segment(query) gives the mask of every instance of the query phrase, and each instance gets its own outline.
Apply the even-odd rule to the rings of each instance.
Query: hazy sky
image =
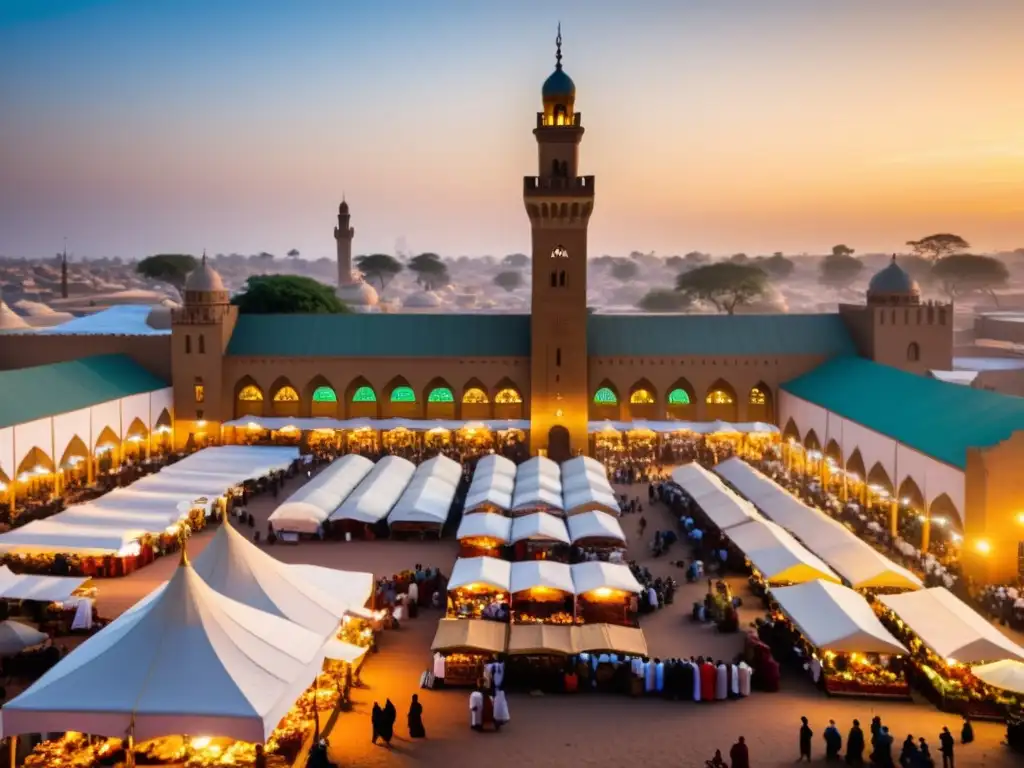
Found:
[[[333,256],[332,226],[343,192],[352,206],[356,253],[402,249],[457,255],[529,250],[529,229],[521,198],[522,176],[537,170],[533,128],[543,81],[553,68],[555,22],[563,23],[565,67],[577,84],[577,109],[583,116],[582,172],[597,175],[597,200],[591,226],[590,253],[660,252],[820,252],[841,241],[861,250],[894,250],[906,240],[942,230],[961,234],[979,249],[1024,247],[1024,0],[676,0],[635,2],[535,0],[376,0],[269,2],[255,0],[0,0],[0,255],[43,257],[60,249],[64,235],[77,255],[137,257],[160,251],[276,252],[296,247],[307,257]]]

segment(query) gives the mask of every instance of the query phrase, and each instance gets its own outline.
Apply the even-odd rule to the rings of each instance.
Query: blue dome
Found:
[[[920,292],[917,284],[904,269],[897,264],[894,256],[890,264],[875,274],[869,281],[868,292],[872,294],[915,294]]]
[[[546,100],[552,100],[560,98],[571,100],[575,98],[575,85],[571,78],[559,67],[550,75],[544,83],[542,89],[542,98]]]

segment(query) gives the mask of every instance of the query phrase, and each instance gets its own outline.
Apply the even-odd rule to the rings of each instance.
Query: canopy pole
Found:
[[[899,500],[896,498],[892,498],[890,506],[890,532],[893,538],[896,538],[898,534],[899,510]]]
[[[320,724],[318,700],[318,692],[319,672],[314,680],[314,729],[314,744],[320,741]]]
[[[8,740],[9,744],[9,768],[16,768],[18,735],[11,735]]]

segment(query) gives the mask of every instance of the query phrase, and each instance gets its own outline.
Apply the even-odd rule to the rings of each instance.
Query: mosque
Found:
[[[377,295],[351,268],[353,229],[349,203],[340,203],[336,229],[339,295],[361,312],[343,315],[239,315],[219,275],[205,259],[186,282],[183,306],[173,313],[170,336],[140,338],[112,335],[47,339],[35,348],[25,334],[0,334],[0,387],[13,368],[118,353],[171,385],[174,442],[219,435],[229,421],[270,419],[507,421],[521,425],[531,451],[560,459],[589,450],[590,436],[603,422],[765,422],[779,426],[787,452],[823,473],[841,471],[886,494],[894,506],[910,502],[926,519],[948,517],[964,534],[966,566],[976,578],[993,581],[1017,575],[1024,550],[1024,400],[928,378],[928,370],[950,370],[953,351],[953,307],[921,300],[920,289],[895,260],[872,278],[864,304],[840,306],[837,313],[794,315],[600,315],[587,310],[588,226],[597,201],[595,177],[581,172],[584,123],[574,83],[563,67],[560,34],[554,71],[543,84],[533,129],[538,165],[522,182],[523,202],[531,233],[532,299],[530,315],[374,313]],[[19,467],[23,448],[5,450],[3,429],[17,429],[16,413],[0,424],[0,466]],[[41,451],[60,458],[64,447],[55,443]],[[53,417],[70,407],[56,401],[49,406]]]

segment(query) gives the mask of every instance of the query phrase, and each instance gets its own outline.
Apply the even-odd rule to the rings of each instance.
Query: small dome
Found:
[[[411,294],[403,301],[403,306],[407,308],[425,309],[426,308],[435,308],[441,306],[441,300],[433,291],[425,291],[424,292]]]
[[[222,279],[216,270],[210,266],[205,255],[204,255],[200,265],[192,272],[188,276],[185,283],[185,290],[192,292],[222,292],[226,290],[223,283]]]
[[[542,91],[542,97],[545,102],[556,102],[568,105],[572,104],[575,98],[576,88],[574,82],[559,65],[543,84]]]
[[[894,255],[892,261],[884,268],[878,272],[871,278],[868,288],[868,294],[881,295],[919,294],[920,290],[918,285],[903,268],[898,265]]]
[[[353,308],[368,307],[376,306],[380,300],[375,289],[364,281],[360,280],[340,286],[336,291],[336,294],[339,299],[348,306]]]
[[[10,309],[6,303],[0,301],[0,333],[27,331],[32,330],[28,323],[20,316]]]

